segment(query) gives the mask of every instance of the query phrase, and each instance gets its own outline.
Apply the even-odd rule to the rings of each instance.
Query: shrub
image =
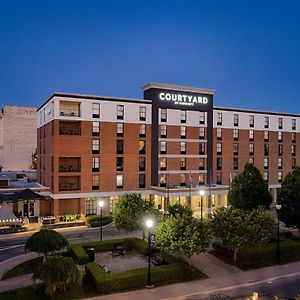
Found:
[[[92,227],[100,227],[101,225],[101,219],[98,215],[97,217],[94,217],[87,219],[87,223],[90,227],[94,228]],[[102,217],[102,226],[104,226],[112,222],[112,216],[106,216]]]
[[[88,263],[88,256],[85,250],[82,246],[78,245],[72,245],[70,250],[70,254],[75,261],[77,261],[80,265]]]

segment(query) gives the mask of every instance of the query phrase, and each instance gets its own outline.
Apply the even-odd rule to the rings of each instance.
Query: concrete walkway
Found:
[[[27,274],[29,275],[24,275],[1,281],[0,282],[0,293],[14,289],[23,287],[28,286],[32,284],[32,279],[31,281],[32,274]],[[24,262],[32,259],[39,256],[35,253],[29,253],[12,258],[0,263],[0,278],[8,271],[15,267],[16,266]]]

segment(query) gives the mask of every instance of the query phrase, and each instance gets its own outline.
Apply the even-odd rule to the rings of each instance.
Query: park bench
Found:
[[[115,245],[112,249],[112,255],[113,257],[117,256],[121,256],[131,253],[132,247],[129,245],[126,244],[122,245]]]

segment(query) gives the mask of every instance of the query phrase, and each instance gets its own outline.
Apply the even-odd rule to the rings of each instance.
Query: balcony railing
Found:
[[[80,172],[81,170],[81,166],[78,164],[61,164],[59,167],[59,172]]]
[[[59,134],[62,135],[81,135],[81,131],[80,128],[61,128],[63,127],[59,128]]]
[[[60,109],[60,116],[67,116],[76,117],[80,117],[80,110],[78,109]]]
[[[80,190],[80,184],[78,183],[60,183],[59,186],[59,191],[71,191]]]

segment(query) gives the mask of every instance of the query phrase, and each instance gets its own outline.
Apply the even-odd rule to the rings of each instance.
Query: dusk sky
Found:
[[[12,104],[38,106],[55,91],[137,98],[142,98],[141,85],[148,82],[156,82],[216,89],[214,105],[221,106],[300,113],[300,1],[285,0],[243,1],[192,1],[188,0],[176,1],[114,1],[70,0],[28,1],[0,0],[0,104]]]

